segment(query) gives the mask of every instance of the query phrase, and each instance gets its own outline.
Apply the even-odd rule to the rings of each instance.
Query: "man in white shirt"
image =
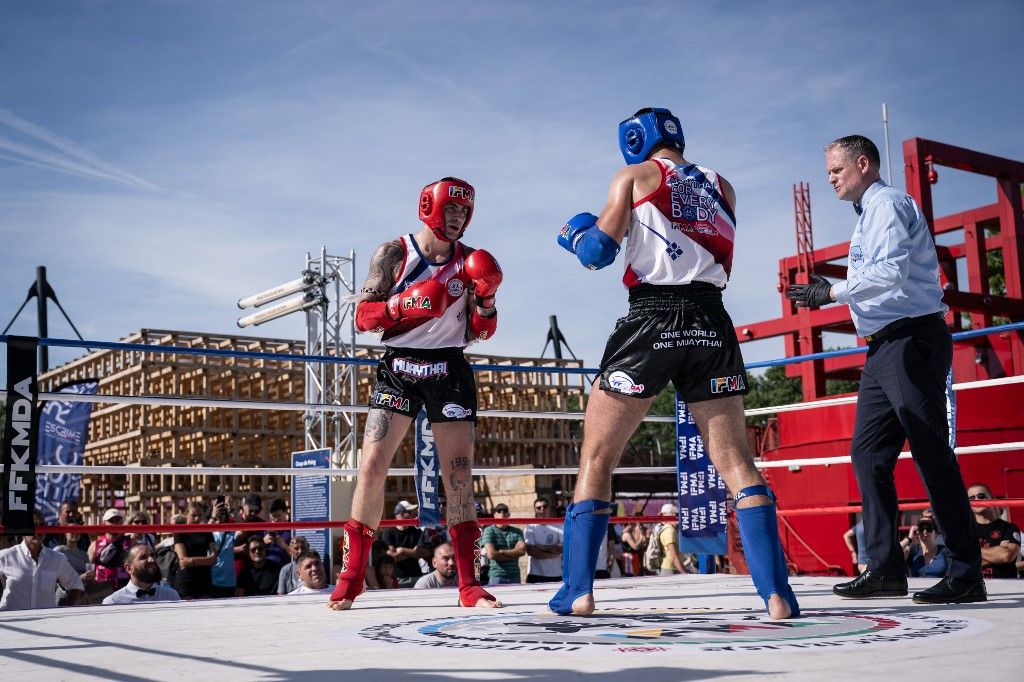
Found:
[[[118,605],[164,601],[180,601],[179,595],[175,589],[161,583],[162,576],[153,548],[145,544],[137,544],[130,549],[124,567],[130,577],[129,583],[124,587],[114,592],[102,601],[102,605]]]
[[[562,582],[562,558],[563,530],[561,524],[531,524],[527,526],[524,534],[528,559],[528,569],[526,583]],[[534,502],[535,517],[543,518],[552,516],[549,500],[540,496]],[[599,563],[598,570],[603,567]]]
[[[327,583],[326,572],[319,553],[314,550],[308,550],[295,558],[296,571],[301,585],[287,594],[291,595],[320,594],[330,594],[335,586]]]
[[[428,589],[455,586],[457,577],[457,570],[453,546],[448,543],[442,543],[435,548],[432,559],[432,564],[434,571],[419,578],[414,585],[414,589]]]
[[[0,602],[0,611],[56,608],[56,589],[58,582],[68,593],[68,605],[79,605],[84,589],[81,578],[63,555],[50,548],[44,547],[44,535],[38,534],[23,536],[23,542],[0,552],[0,577],[4,577],[6,584]],[[37,528],[46,525],[40,512],[36,512],[33,517]]]

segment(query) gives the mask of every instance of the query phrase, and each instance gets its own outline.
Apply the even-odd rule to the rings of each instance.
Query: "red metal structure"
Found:
[[[903,143],[906,191],[917,200],[935,235],[963,234],[960,242],[937,246],[945,301],[950,309],[947,320],[951,330],[986,327],[1008,320],[1024,320],[1024,214],[1021,191],[1024,180],[1024,163],[915,137]],[[798,253],[778,262],[782,317],[736,327],[741,342],[784,336],[787,357],[821,352],[823,332],[854,333],[847,306],[836,305],[816,310],[798,309],[782,294],[790,283],[807,283],[810,272],[845,279],[849,242],[814,249],[811,231],[809,190],[801,184],[794,191]],[[772,444],[761,453],[766,460],[849,455],[855,408],[851,405],[779,414]],[[1010,442],[1024,440],[1024,384],[1012,384],[961,392],[958,396],[958,445]],[[825,515],[787,519],[782,530],[790,558],[803,572],[819,572],[837,566],[848,573],[852,570],[849,553],[840,537],[854,522],[846,515]],[[796,470],[768,469],[782,508],[804,508],[860,503],[852,468],[843,466],[815,467],[813,473]],[[1024,374],[1024,333],[1008,332],[955,343],[953,365],[956,383]],[[933,215],[932,187],[938,180],[939,165],[990,177],[994,179],[996,202],[936,219]],[[962,456],[960,463],[966,482],[986,482],[997,496],[1024,497],[1024,458],[1019,451]],[[865,356],[859,354],[786,366],[788,376],[801,378],[804,400],[824,398],[827,379],[859,379]],[[900,461],[895,475],[902,502],[926,501],[926,495],[912,462]],[[1006,295],[993,294],[990,289],[990,254],[1001,260]],[[967,278],[959,277],[961,263]]]

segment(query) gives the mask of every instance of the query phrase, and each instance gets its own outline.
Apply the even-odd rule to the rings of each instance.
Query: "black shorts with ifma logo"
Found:
[[[378,365],[375,383],[368,406],[414,417],[425,406],[430,423],[462,421],[476,423],[477,395],[473,372],[461,348],[421,349],[388,347]]]
[[[747,389],[742,356],[732,321],[722,304],[721,290],[708,283],[696,282],[688,285],[672,286],[637,285],[629,290],[629,314],[619,319],[606,345],[600,368],[602,390],[642,398],[655,397],[671,381],[686,403],[747,394]]]

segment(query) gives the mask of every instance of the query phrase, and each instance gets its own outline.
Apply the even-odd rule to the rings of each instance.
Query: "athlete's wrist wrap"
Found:
[[[472,339],[481,340],[485,340],[493,337],[497,327],[497,321],[498,317],[496,309],[491,308],[492,314],[486,316],[481,314],[475,306],[470,315],[469,326],[470,335]]]
[[[743,549],[754,586],[766,605],[772,594],[777,594],[787,602],[794,618],[800,615],[798,602],[788,582],[788,570],[778,531],[777,513],[774,493],[765,485],[753,485],[740,490],[735,496],[736,503],[749,496],[766,496],[772,501],[768,504],[741,508],[737,507],[736,511]]]
[[[601,500],[589,499],[568,505],[564,522],[563,558],[562,563],[563,585],[549,603],[549,608],[556,613],[563,615],[571,614],[573,602],[578,598],[593,591],[594,574],[601,544],[606,541],[610,514],[604,511],[610,509],[610,502]]]
[[[480,528],[476,520],[469,520],[449,528],[457,569],[459,588],[459,604],[464,607],[475,607],[480,598],[495,601],[493,596],[483,589],[475,575],[476,558],[480,550],[477,543],[481,535]]]
[[[342,526],[344,538],[342,560],[342,569],[331,597],[329,601],[353,600],[363,591],[368,560],[372,545],[375,532],[372,528],[354,519],[350,519]]]
[[[596,226],[585,231],[578,239],[576,245],[576,254],[582,265],[588,269],[595,270],[601,269],[611,264],[615,259],[620,249],[619,244],[610,236],[605,233]]]

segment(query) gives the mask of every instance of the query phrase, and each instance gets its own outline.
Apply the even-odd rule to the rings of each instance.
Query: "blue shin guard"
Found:
[[[755,485],[743,489],[736,496],[737,502],[747,496],[765,495],[773,501],[768,505],[740,508],[736,509],[742,545],[751,577],[757,591],[766,604],[772,594],[778,594],[789,604],[793,617],[799,616],[800,612],[796,597],[788,583],[788,571],[778,531],[776,507],[774,495],[766,485]]]
[[[571,504],[567,507],[564,525],[563,552],[562,568],[563,574],[563,585],[549,603],[549,608],[556,613],[566,615],[572,614],[572,604],[577,598],[592,592],[596,564],[601,544],[606,541],[610,513],[595,513],[610,509],[610,502],[592,499]]]

